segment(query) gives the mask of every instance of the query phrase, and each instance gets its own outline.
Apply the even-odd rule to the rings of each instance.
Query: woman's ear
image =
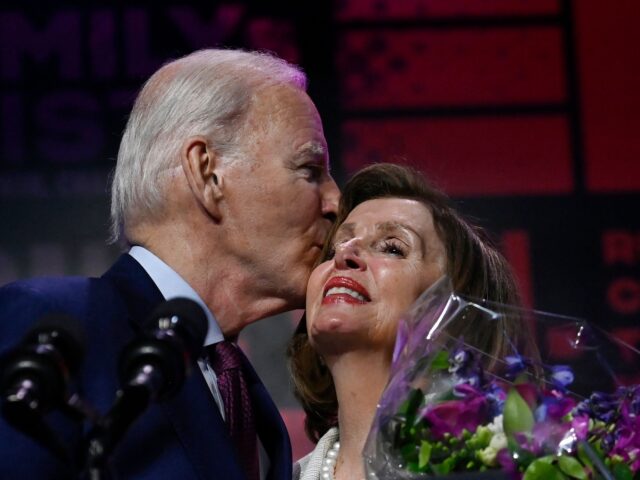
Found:
[[[223,183],[220,171],[219,158],[213,150],[209,147],[205,138],[200,136],[196,136],[188,139],[184,144],[181,153],[181,157],[182,167],[191,190],[197,200],[200,204],[215,220],[219,221],[221,216],[219,203],[223,196]]]

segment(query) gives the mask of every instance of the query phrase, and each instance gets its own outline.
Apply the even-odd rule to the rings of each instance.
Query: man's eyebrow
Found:
[[[304,144],[300,147],[296,153],[296,157],[302,157],[307,155],[318,156],[326,156],[326,147],[321,143],[317,141],[311,141]]]

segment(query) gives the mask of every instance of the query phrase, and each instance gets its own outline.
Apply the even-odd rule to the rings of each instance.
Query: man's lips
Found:
[[[324,286],[322,304],[331,303],[338,303],[342,302],[358,304],[363,304],[370,301],[370,296],[366,288],[356,281],[347,277],[332,277]]]

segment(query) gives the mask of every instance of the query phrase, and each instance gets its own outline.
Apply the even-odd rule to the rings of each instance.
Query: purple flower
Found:
[[[616,393],[620,403],[624,405],[625,415],[640,415],[640,384],[632,387],[619,387]]]
[[[454,387],[463,391],[466,395],[463,400],[455,400],[445,401],[429,407],[423,414],[423,418],[431,425],[431,431],[435,439],[439,440],[447,433],[456,436],[460,435],[465,429],[471,432],[475,431],[479,425],[487,422],[487,401],[483,394],[469,385],[462,384]]]
[[[614,422],[618,415],[619,398],[618,394],[607,394],[600,392],[593,392],[588,400],[581,402],[576,409],[577,413],[582,414],[586,414],[595,419],[608,423]]]
[[[506,356],[505,359],[507,365],[505,373],[505,377],[510,380],[514,379],[520,374],[525,372],[527,368],[531,366],[532,362],[528,359],[522,356],[516,354],[514,355]]]
[[[454,388],[454,393],[458,396],[466,399],[469,398],[473,398],[484,395],[484,392],[479,390],[475,386],[465,383],[457,384]]]
[[[625,392],[621,399],[620,414],[616,423],[616,427],[612,434],[613,438],[608,439],[607,446],[610,447],[609,455],[617,455],[623,458],[627,462],[631,462],[630,467],[634,473],[640,470],[640,417],[634,410],[634,394],[629,395],[629,392]]]
[[[481,387],[483,383],[483,371],[478,359],[472,352],[464,348],[460,344],[449,357],[449,373],[451,373],[456,384],[468,384],[474,387]]]
[[[584,415],[578,415],[574,416],[571,422],[571,426],[578,440],[585,440],[589,432],[589,418]]]
[[[592,393],[587,402],[587,406],[590,417],[591,416],[606,423],[612,423],[618,415],[618,405],[619,401],[616,394],[610,394],[599,392]]]
[[[559,422],[563,417],[575,409],[576,405],[576,401],[572,398],[563,394],[564,393],[554,390],[544,392],[542,398],[542,402],[536,411],[536,416],[539,421],[543,421],[548,418]]]
[[[640,416],[640,385],[637,386],[630,388],[629,394],[630,400],[630,408],[633,413]]]
[[[573,449],[575,441],[571,431],[571,424],[567,423],[561,423],[554,421],[546,421],[535,424],[532,431],[532,435],[531,450],[537,454],[544,453],[548,454],[550,453],[555,454],[561,445],[565,451]]]
[[[570,367],[566,365],[555,365],[551,367],[551,381],[556,388],[562,391],[565,391],[567,386],[574,382],[574,375]]]
[[[601,442],[601,445],[604,450],[606,453],[610,452],[613,447],[615,443],[615,438],[614,434],[610,433],[603,435]]]
[[[504,403],[506,399],[507,395],[504,389],[499,386],[496,382],[490,382],[484,389],[486,397],[489,407],[489,413],[491,417],[495,417],[503,412],[504,408]]]
[[[455,374],[462,375],[466,374],[473,360],[473,356],[470,351],[463,348],[457,347],[449,357],[449,372]]]
[[[518,465],[509,449],[502,449],[497,453],[496,458],[497,461],[505,473],[512,477],[520,477],[518,470]]]
[[[624,426],[618,429],[614,434],[615,442],[608,455],[617,455],[624,459],[627,462],[632,462],[630,466],[634,473],[640,469],[640,422],[637,422],[638,424],[634,426]]]

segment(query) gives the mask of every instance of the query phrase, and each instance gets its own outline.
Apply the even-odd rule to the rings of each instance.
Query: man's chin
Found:
[[[287,310],[304,309],[306,305],[306,281],[304,282],[295,282],[295,284],[291,284],[287,290],[283,291],[283,296],[287,304]]]
[[[298,309],[304,309],[306,305],[306,292],[308,280],[312,270],[311,266],[306,267],[303,265],[298,264],[298,268],[290,270],[290,273],[287,278],[282,279],[278,289],[281,293],[281,297],[286,301],[289,310]]]

